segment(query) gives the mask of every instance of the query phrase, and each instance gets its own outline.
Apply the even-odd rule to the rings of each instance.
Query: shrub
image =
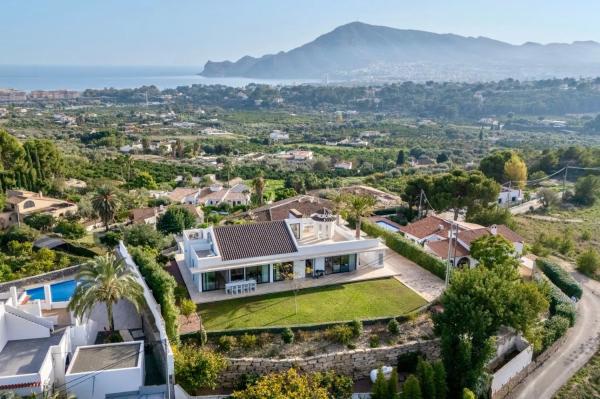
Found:
[[[257,344],[259,347],[263,347],[270,343],[272,339],[270,334],[264,332],[258,335]]]
[[[582,289],[579,283],[567,272],[559,266],[545,259],[537,259],[537,264],[540,269],[549,279],[551,281],[567,295],[570,297],[574,297],[580,299],[582,295]]]
[[[104,234],[104,235],[99,237],[99,241],[103,244],[109,247],[115,247],[123,237],[123,235],[121,231],[109,231]]]
[[[294,332],[289,328],[285,328],[282,333],[281,336],[284,343],[289,344],[293,343],[294,341]]]
[[[476,399],[476,397],[474,393],[470,390],[467,388],[463,388],[462,395],[462,399]]]
[[[544,326],[543,347],[547,348],[560,338],[565,334],[569,327],[569,320],[561,316],[555,315],[549,319],[544,322]]]
[[[398,253],[439,277],[445,279],[446,267],[444,262],[426,252],[420,247],[412,243],[401,236],[397,233],[389,232],[373,223],[364,220],[361,227],[364,232],[372,236],[384,238],[386,245],[393,250]]]
[[[351,327],[347,325],[339,324],[341,325],[337,325],[327,328],[325,335],[330,341],[345,345],[349,344],[351,342],[353,335],[353,331]]]
[[[380,339],[379,335],[375,334],[374,334],[369,337],[369,345],[372,349],[373,348],[379,347],[380,343]]]
[[[557,316],[561,316],[569,320],[569,324],[571,327],[574,326],[576,319],[576,310],[572,303],[561,303],[555,306],[555,313]]]
[[[161,249],[165,247],[166,243],[165,237],[151,225],[147,224],[137,224],[124,229],[124,240],[127,245],[153,248],[157,249]]]
[[[242,335],[239,339],[239,342],[242,348],[247,349],[251,349],[256,347],[258,343],[258,339],[256,335],[244,333],[246,334]]]
[[[400,327],[398,321],[395,319],[391,319],[388,323],[387,328],[388,332],[394,335],[395,335],[399,334],[400,330]]]
[[[357,338],[362,334],[363,330],[363,325],[361,321],[359,320],[353,320],[349,325],[352,330],[352,332],[353,338]]]
[[[180,303],[180,310],[183,315],[187,317],[191,316],[196,310],[196,305],[192,300],[188,299],[182,299]]]
[[[225,335],[220,337],[219,338],[217,344],[218,348],[223,352],[228,352],[236,346],[237,342],[236,338],[233,336],[229,336]]]
[[[352,397],[354,385],[352,378],[337,374],[333,371],[329,371],[320,373],[315,373],[314,376],[315,382],[321,387],[326,389],[330,398],[341,399],[349,399]]]
[[[298,342],[306,342],[309,340],[310,336],[310,332],[309,331],[301,330],[297,330],[295,334],[295,340]]]
[[[286,371],[278,373],[272,373],[262,376],[253,384],[249,386],[244,390],[236,391],[230,397],[234,399],[253,399],[276,398],[313,399],[327,399],[334,396],[329,394],[326,388],[319,385],[319,380],[314,375],[304,374],[300,374],[295,368],[291,368]]]
[[[47,231],[51,229],[55,223],[55,218],[51,214],[43,213],[36,213],[25,217],[24,222],[29,226],[35,229],[42,231]]]
[[[600,267],[600,255],[597,251],[590,247],[589,249],[580,254],[577,260],[577,269],[582,273],[589,276],[594,276],[597,272]]]
[[[56,225],[53,230],[56,233],[60,234],[64,237],[70,239],[78,239],[84,237],[86,233],[85,228],[80,224],[76,222],[72,222],[65,219],[59,221]]]
[[[175,296],[174,292],[177,284],[173,276],[161,267],[156,261],[156,253],[151,250],[137,247],[128,248],[134,261],[138,266],[141,273],[152,291],[155,298],[161,307],[161,311],[165,324],[166,331],[168,336],[171,341],[177,343],[179,340],[178,329],[178,322],[179,310],[176,305]]]
[[[212,351],[198,347],[194,345],[185,344],[178,347],[174,347],[174,357],[175,369],[178,383],[188,392],[194,392],[199,389],[204,388],[216,388],[219,374],[227,367],[227,360],[221,355]]]

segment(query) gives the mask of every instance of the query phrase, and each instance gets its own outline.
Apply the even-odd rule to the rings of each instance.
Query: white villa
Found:
[[[359,269],[383,267],[386,247],[378,239],[366,238],[356,239],[353,231],[340,224],[338,216],[334,215],[328,209],[324,208],[308,217],[292,208],[285,219],[248,224],[217,226],[200,229],[184,230],[182,240],[179,244],[183,259],[179,264],[182,274],[191,275],[192,282],[187,287],[197,293],[221,290],[230,294],[248,293],[256,290],[257,285],[274,283],[282,281],[313,278],[341,273],[352,272]]]
[[[509,206],[516,205],[523,201],[524,196],[522,190],[518,188],[512,188],[502,187],[497,199],[498,204],[501,206]]]
[[[89,399],[148,397],[153,398],[169,397],[165,377],[172,383],[174,373],[173,354],[168,342],[159,307],[122,243],[118,249],[119,254],[133,270],[144,290],[145,305],[139,315],[130,302],[123,300],[115,304],[113,318],[116,330],[125,342],[102,344],[96,344],[98,333],[107,330],[107,316],[104,304],[97,304],[89,315],[80,321],[67,309],[68,301],[59,296],[64,289],[64,284],[72,283],[73,291],[75,286],[72,273],[69,280],[52,280],[52,273],[0,285],[0,398],[7,391],[22,396],[34,395],[38,397],[54,392]],[[149,381],[147,377],[148,366],[162,375],[163,381]],[[147,356],[152,356],[158,366],[146,363]]]

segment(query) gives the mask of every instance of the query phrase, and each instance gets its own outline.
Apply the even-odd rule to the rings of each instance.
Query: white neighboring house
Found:
[[[339,169],[352,170],[352,167],[353,165],[351,161],[339,161],[341,162],[337,162],[334,166],[335,169]]]
[[[135,144],[121,146],[119,149],[119,151],[123,153],[127,153],[134,152],[143,151],[143,145],[140,143],[133,143]]]
[[[512,188],[502,187],[497,199],[498,205],[503,206],[510,206],[520,204],[523,200],[523,191],[518,188]]]
[[[281,131],[282,130],[273,130],[270,134],[269,136],[271,140],[276,141],[285,141],[289,140],[289,134]]]
[[[113,317],[115,328],[126,342],[95,345],[96,335],[107,328],[107,314],[104,304],[97,304],[89,315],[80,320],[67,310],[68,301],[57,302],[53,298],[52,286],[60,281],[48,281],[43,285],[44,299],[31,299],[31,289],[23,290],[13,286],[4,291],[6,284],[0,285],[0,397],[4,391],[10,391],[22,396],[34,394],[38,397],[56,391],[74,394],[79,398],[101,399],[107,397],[146,397],[159,398],[168,397],[167,385],[146,385],[145,340],[150,346],[160,366],[152,366],[155,372],[164,374],[172,385],[174,373],[174,361],[159,306],[124,246],[121,242],[117,250],[119,255],[133,271],[144,290],[145,304],[142,308],[142,314],[138,314],[132,304],[125,300],[115,303]],[[22,282],[14,281],[9,284],[27,284],[28,278]],[[40,275],[34,279],[48,279],[47,275]]]
[[[183,239],[179,244],[184,260],[179,265],[182,272],[191,276],[193,288],[196,292],[223,290],[232,293],[249,292],[255,290],[257,284],[268,284],[286,280],[349,272],[365,267],[383,267],[386,247],[377,239],[356,239],[352,230],[338,224],[338,216],[333,215],[328,209],[324,208],[308,217],[290,209],[287,219],[249,224],[214,226],[202,229],[183,230]]]

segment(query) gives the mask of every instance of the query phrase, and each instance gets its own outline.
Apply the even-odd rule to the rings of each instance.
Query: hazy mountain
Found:
[[[469,80],[494,79],[506,77],[525,78],[535,78],[559,76],[588,76],[600,74],[600,44],[590,41],[567,44],[557,43],[543,45],[529,42],[522,45],[515,45],[483,37],[466,37],[453,34],[442,34],[413,30],[405,30],[354,22],[339,27],[298,48],[257,58],[246,56],[235,62],[207,62],[201,75],[209,77],[220,77],[227,76],[261,78],[312,78],[321,79],[327,76],[334,79],[377,79],[394,78],[419,80],[424,79],[446,79]]]

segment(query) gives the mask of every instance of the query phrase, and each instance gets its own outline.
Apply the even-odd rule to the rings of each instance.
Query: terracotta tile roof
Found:
[[[446,240],[433,241],[427,242],[426,245],[429,249],[442,259],[448,259],[448,247],[451,240],[445,239]],[[460,257],[469,256],[469,251],[459,243],[455,247],[456,248],[455,257]],[[452,245],[454,246],[454,239],[452,240]],[[453,246],[452,252],[454,253],[454,248]]]
[[[458,238],[466,244],[470,246],[472,242],[486,235],[491,234],[490,231],[486,228],[482,228],[478,229],[470,230],[463,231],[458,233]]]
[[[300,214],[304,217],[310,217],[311,215],[325,207],[325,208],[333,209],[333,203],[329,200],[307,195],[299,195],[257,208],[252,211],[255,220],[260,221],[271,221],[287,219],[291,210],[295,210],[297,214]]]
[[[147,219],[151,218],[158,214],[158,210],[155,210],[157,209],[150,207],[146,207],[148,208],[138,208],[130,210],[129,219],[134,223],[138,223],[143,222]]]
[[[446,236],[450,228],[450,223],[443,219],[435,215],[431,215],[408,225],[399,227],[399,230],[404,233],[411,235],[420,239],[424,238],[433,234],[438,234],[441,236]]]
[[[202,218],[204,214],[203,213],[202,209],[198,206],[191,204],[185,204],[180,206],[191,212],[194,216],[198,218]]]
[[[39,381],[35,381],[33,382],[20,383],[16,384],[0,385],[0,391],[5,391],[24,388],[37,387],[41,386],[41,382]]]
[[[525,241],[524,238],[509,228],[505,225],[498,225],[497,228],[497,232],[506,239],[511,242],[521,242],[521,243]]]
[[[168,198],[173,202],[181,202],[186,197],[195,193],[199,191],[199,190],[195,188],[191,188],[180,187],[176,188],[172,191],[172,192],[168,194]]]
[[[222,258],[224,261],[297,252],[297,248],[284,220],[260,223],[219,226],[213,229],[218,247]]]

